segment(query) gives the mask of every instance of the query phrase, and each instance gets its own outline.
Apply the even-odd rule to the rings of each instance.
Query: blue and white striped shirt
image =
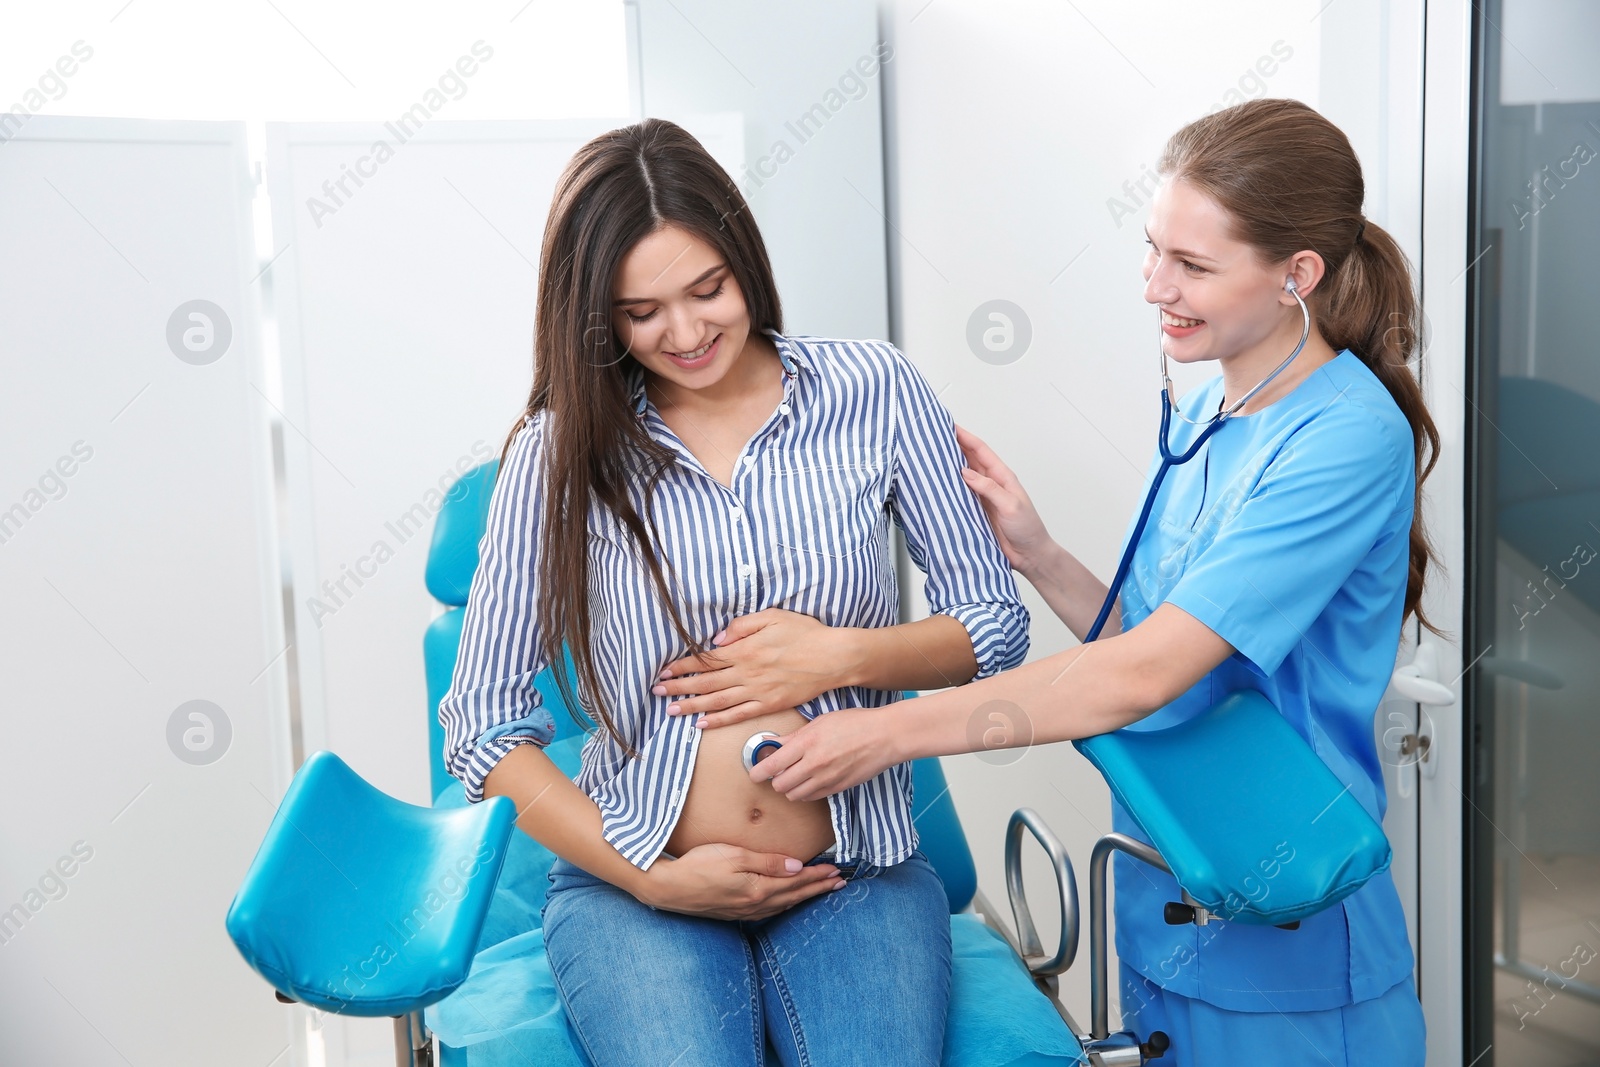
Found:
[[[677,454],[650,501],[661,554],[687,628],[706,642],[735,617],[778,606],[839,627],[885,627],[898,622],[899,598],[889,530],[891,517],[903,529],[912,560],[928,575],[924,588],[932,610],[958,619],[969,631],[981,677],[1021,664],[1028,647],[1028,617],[1003,554],[972,492],[964,485],[951,416],[910,362],[891,343],[785,337],[768,331],[784,362],[783,400],[738,456],[729,488],[716,481],[681,443],[645,396],[643,373],[634,368],[635,407],[651,436]],[[648,869],[672,834],[690,780],[701,735],[690,716],[667,716],[669,699],[649,691],[665,664],[687,654],[629,537],[611,514],[596,503],[589,516],[589,575],[595,603],[592,645],[608,711],[640,757],[631,761],[603,730],[586,741],[576,782],[601,808],[604,837],[633,864]],[[491,768],[516,744],[550,744],[556,724],[532,683],[547,662],[539,652],[537,545],[542,510],[543,412],[529,416],[514,438],[494,488],[452,683],[438,710],[446,735],[446,764],[475,803]],[[838,860],[890,865],[906,860],[918,841],[910,816],[912,777],[907,764],[829,798]],[[899,693],[851,686],[828,692],[798,708],[808,718],[843,707],[886,705]],[[646,507],[642,484],[629,489],[642,516]]]

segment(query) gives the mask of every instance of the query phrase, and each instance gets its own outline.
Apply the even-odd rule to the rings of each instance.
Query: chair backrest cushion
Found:
[[[446,605],[465,606],[479,561],[478,548],[485,528],[498,462],[491,461],[468,470],[449,489],[436,516],[425,572],[426,587],[435,598]]]

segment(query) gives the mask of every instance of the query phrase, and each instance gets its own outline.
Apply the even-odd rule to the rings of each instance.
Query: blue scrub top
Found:
[[[1357,356],[1346,349],[1274,404],[1254,414],[1230,418],[1191,462],[1172,469],[1163,485],[1121,595],[1123,627],[1133,628],[1162,603],[1171,603],[1202,622],[1238,650],[1179,699],[1127,729],[1160,729],[1191,718],[1231,693],[1250,688],[1262,692],[1379,822],[1387,804],[1374,733],[1376,712],[1395,665],[1407,582],[1415,480],[1413,434],[1387,389]],[[1303,921],[1297,931],[1222,921],[1203,926],[1166,926],[1161,907],[1181,895],[1171,876],[1119,854],[1115,866],[1116,943],[1120,960],[1166,990],[1237,1011],[1313,1011],[1376,998],[1411,974],[1413,959],[1400,900],[1387,870],[1341,903]],[[1182,403],[1190,418],[1217,411],[1224,392],[1220,376],[1192,392]],[[1201,430],[1174,417],[1173,452],[1186,449]],[[1113,800],[1114,829],[1147,841],[1130,815]]]

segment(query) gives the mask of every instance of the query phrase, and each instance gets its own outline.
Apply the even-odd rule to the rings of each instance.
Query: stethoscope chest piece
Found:
[[[745,742],[742,752],[743,764],[747,772],[753,770],[756,763],[783,746],[777,739],[779,735],[769,731],[762,731],[754,734]]]

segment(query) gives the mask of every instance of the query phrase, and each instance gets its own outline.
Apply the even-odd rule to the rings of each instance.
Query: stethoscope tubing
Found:
[[[1109,616],[1130,568],[1133,555],[1145,529],[1161,486],[1168,472],[1175,466],[1185,463],[1194,458],[1210,438],[1221,428],[1225,421],[1224,412],[1207,424],[1192,444],[1180,455],[1174,455],[1169,445],[1169,435],[1172,407],[1167,391],[1163,389],[1161,393],[1162,412],[1161,417],[1160,450],[1162,459],[1144,499],[1137,521],[1096,619],[1084,639],[1085,644],[1098,638]]]

